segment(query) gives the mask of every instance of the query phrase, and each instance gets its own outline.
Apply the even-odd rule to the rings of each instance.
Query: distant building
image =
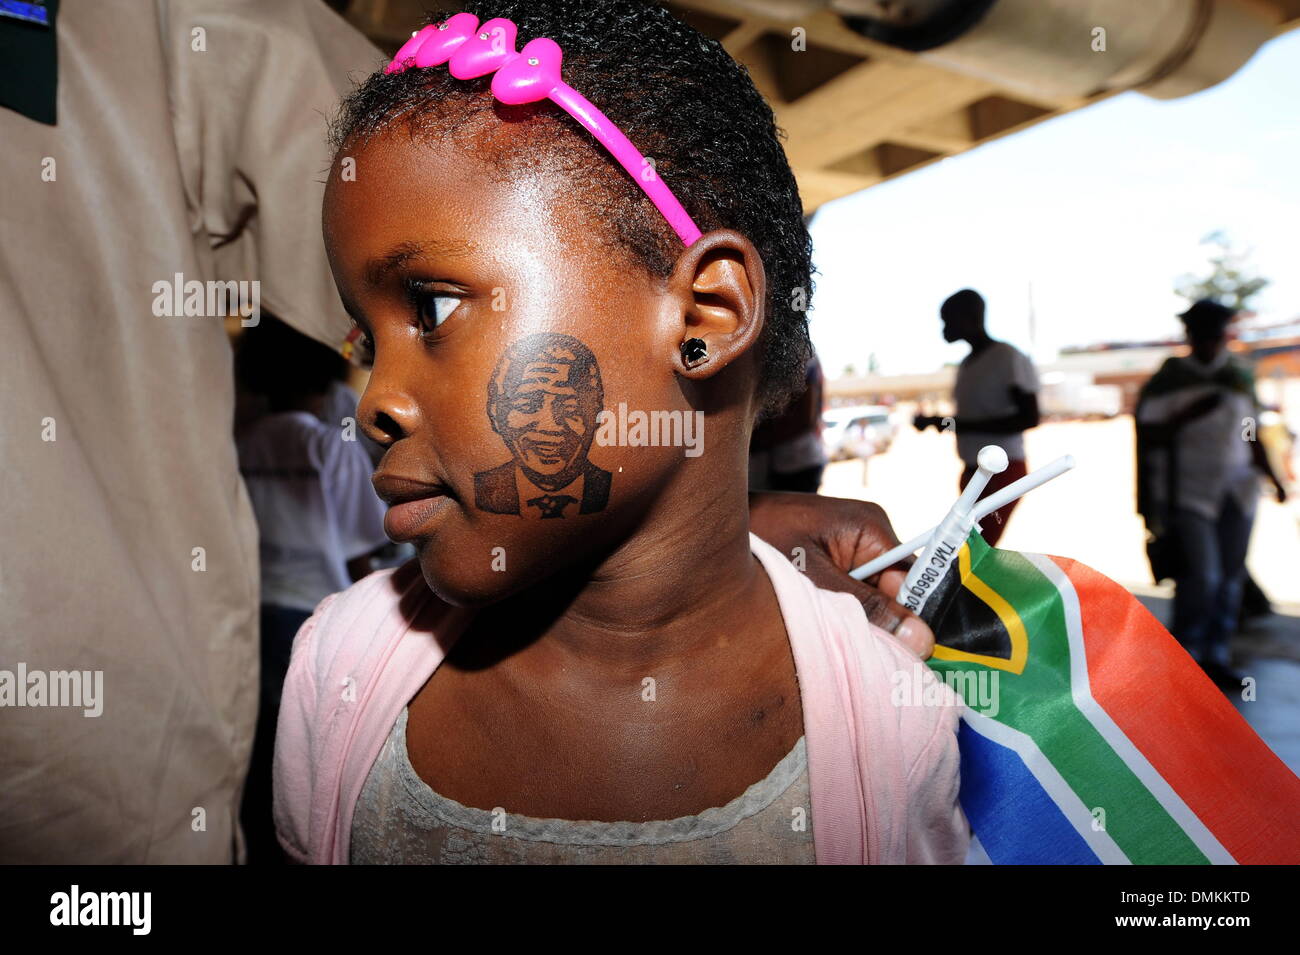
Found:
[[[1057,361],[1038,365],[1045,391],[1044,417],[1077,417],[1132,413],[1140,387],[1169,356],[1186,351],[1180,340],[1132,343],[1108,343],[1063,349]],[[956,366],[948,365],[934,372],[919,374],[846,376],[826,382],[827,399],[832,406],[852,404],[892,404],[900,400],[942,405],[950,402]],[[1230,349],[1253,362],[1259,382],[1300,378],[1300,321],[1264,328],[1242,328],[1239,339],[1229,344]],[[1272,400],[1268,394],[1260,394],[1266,403]]]

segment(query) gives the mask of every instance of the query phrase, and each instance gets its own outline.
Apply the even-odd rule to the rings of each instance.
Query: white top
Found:
[[[1005,417],[1016,413],[1018,407],[1011,393],[1012,385],[1028,393],[1037,393],[1039,389],[1038,375],[1030,359],[1013,346],[1005,342],[995,342],[981,351],[967,356],[961,363],[957,371],[953,394],[958,418],[983,419]],[[1025,456],[1023,433],[996,434],[958,429],[957,446],[959,457],[968,464],[975,465],[980,448],[991,443],[1003,448],[1010,460],[1023,460]]]
[[[387,542],[383,527],[385,507],[371,486],[371,462],[357,440],[345,440],[342,428],[325,424],[306,411],[271,414],[251,424],[237,439],[240,466],[258,522],[261,564],[261,602],[310,611],[326,596],[351,586],[345,562]]]
[[[1223,350],[1208,365],[1191,356],[1174,358],[1206,378],[1205,384],[1186,387],[1173,392],[1146,398],[1139,409],[1138,420],[1140,424],[1162,424],[1207,395],[1217,393],[1223,396],[1215,409],[1183,425],[1177,433],[1177,505],[1212,520],[1216,519],[1227,496],[1232,496],[1244,514],[1254,514],[1259,492],[1259,478],[1246,436],[1247,421],[1257,415],[1257,406],[1252,396],[1225,387],[1211,380],[1211,376],[1229,360],[1229,352]],[[1165,482],[1163,454],[1154,461],[1153,480]]]
[[[319,417],[322,422],[337,428],[343,427],[346,419],[351,417],[357,441],[370,459],[373,467],[377,467],[385,449],[380,445],[364,434],[357,420],[360,395],[343,381],[333,381],[326,393],[321,413]]]
[[[353,817],[349,862],[358,864],[811,864],[815,862],[805,738],[801,737],[792,750],[763,778],[724,806],[707,809],[697,815],[643,822],[615,822],[543,819],[509,813],[506,806],[492,811],[467,807],[434,791],[417,775],[409,760],[406,737],[408,711],[404,707],[368,775]]]
[[[359,401],[359,396],[349,385],[341,381],[332,381],[328,387],[320,416],[320,421],[340,429],[347,418],[356,419]]]

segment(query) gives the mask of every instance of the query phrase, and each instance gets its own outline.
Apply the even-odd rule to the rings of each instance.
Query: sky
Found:
[[[969,286],[982,292],[988,304],[988,328],[993,337],[1011,341],[1040,362],[1053,360],[1061,346],[1176,336],[1182,330],[1175,316],[1186,304],[1172,290],[1180,275],[1207,271],[1206,234],[1222,228],[1237,247],[1249,250],[1252,268],[1273,281],[1253,303],[1262,320],[1288,320],[1300,315],[1300,30],[1273,40],[1229,80],[1189,97],[1161,101],[1130,91],[823,206],[812,221],[816,289],[809,315],[811,333],[828,377],[839,377],[848,364],[865,373],[873,352],[881,374],[924,372],[961,359],[967,347],[943,343],[937,309],[950,292]],[[1030,287],[1038,335],[1030,343]]]

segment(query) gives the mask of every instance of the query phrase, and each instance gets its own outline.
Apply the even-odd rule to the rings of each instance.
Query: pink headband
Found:
[[[438,24],[425,26],[400,48],[384,72],[397,74],[412,64],[424,68],[448,63],[450,75],[464,81],[494,73],[490,88],[500,102],[517,105],[550,99],[592,133],[636,181],[688,247],[702,234],[680,203],[655,172],[652,162],[641,155],[623,133],[598,109],[561,79],[562,48],[547,37],[532,39],[519,53],[514,50],[517,34],[516,24],[505,18],[492,19],[480,25],[477,16],[461,12]]]

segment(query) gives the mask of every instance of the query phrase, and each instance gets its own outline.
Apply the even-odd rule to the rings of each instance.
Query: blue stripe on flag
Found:
[[[1102,864],[1098,857],[1069,822],[1016,752],[989,739],[974,730],[963,720],[959,734],[959,744],[962,764],[960,802],[974,833],[993,864]]]

